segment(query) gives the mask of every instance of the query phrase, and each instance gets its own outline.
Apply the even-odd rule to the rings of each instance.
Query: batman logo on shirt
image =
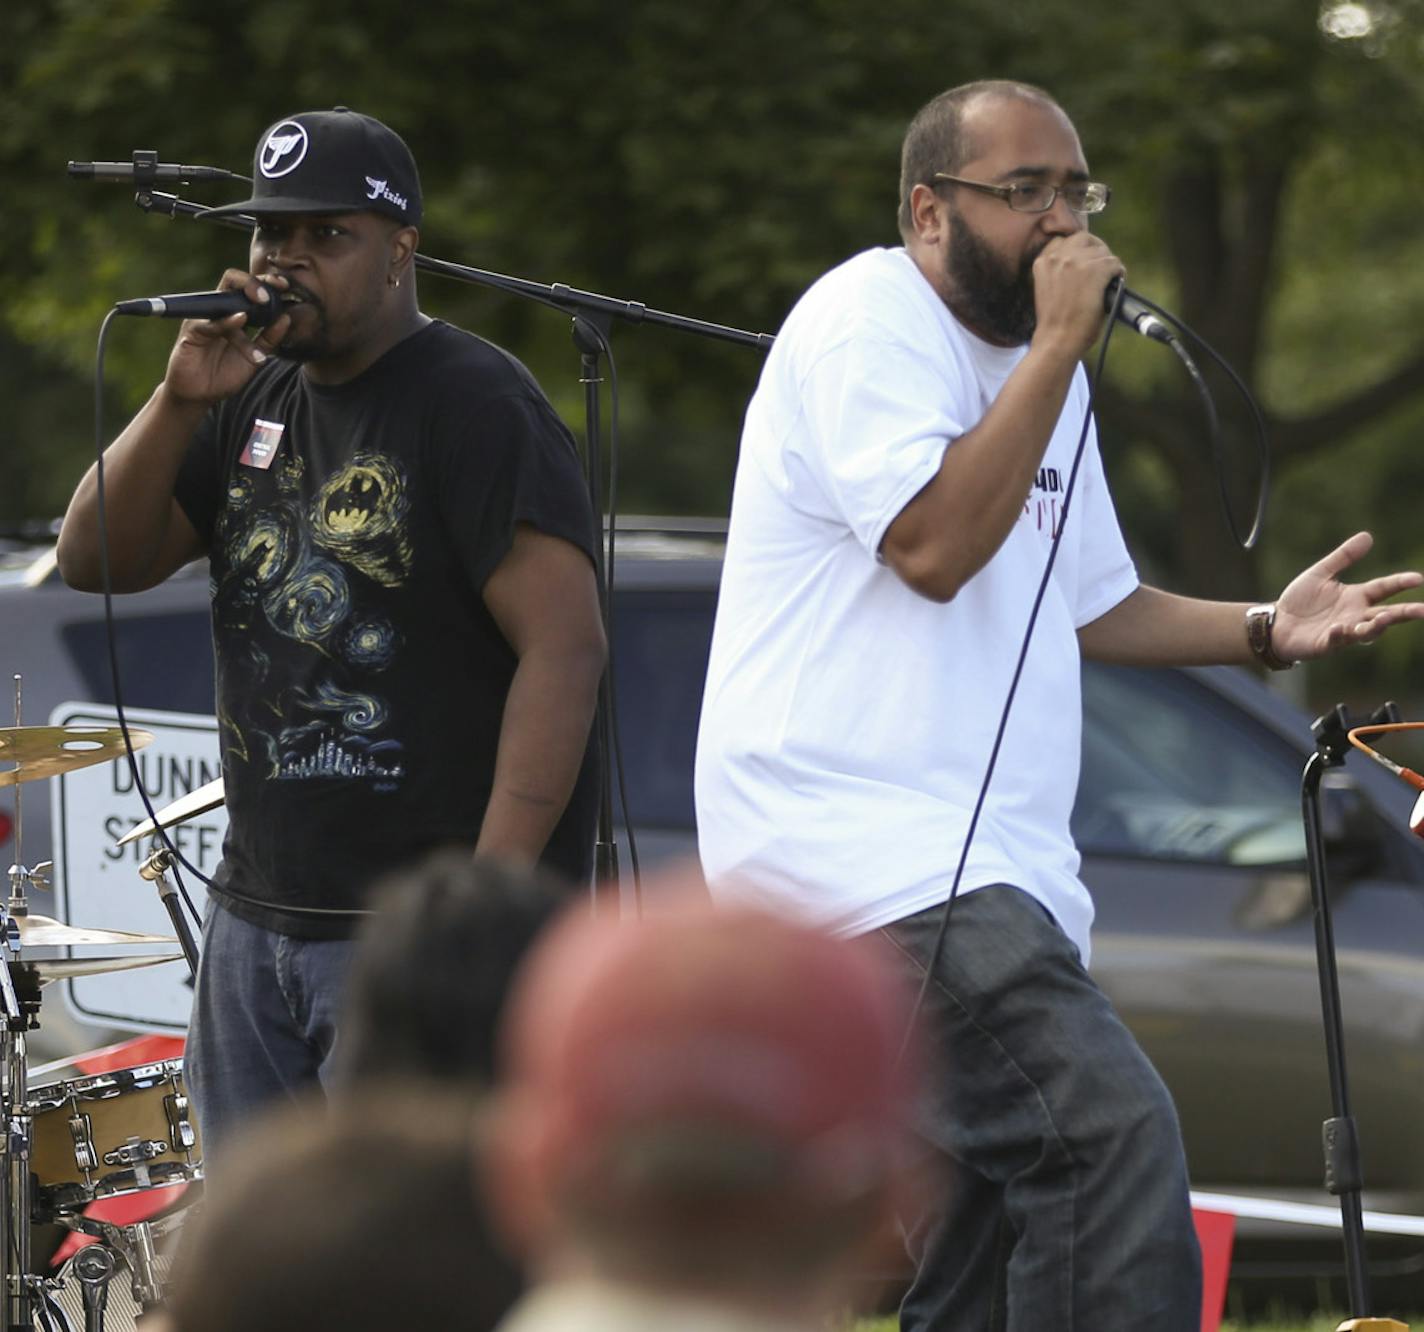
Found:
[[[384,587],[400,586],[411,571],[412,553],[406,527],[409,502],[402,473],[386,458],[377,454],[359,454],[327,480],[312,503],[310,516],[313,540]]]

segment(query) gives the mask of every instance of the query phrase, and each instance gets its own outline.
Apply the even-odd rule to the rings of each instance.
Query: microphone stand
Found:
[[[614,319],[637,324],[645,323],[767,351],[774,337],[652,309],[639,302],[620,299],[559,284],[547,284],[478,269],[416,253],[413,262],[417,270],[518,295],[572,313],[572,336],[580,357],[580,380],[585,390],[586,481],[596,524],[602,512],[599,385],[602,381],[601,357],[608,349],[608,335]],[[595,903],[600,884],[610,886],[618,902],[619,868],[613,829],[612,764],[613,742],[611,673],[606,671],[601,682],[595,721],[602,773],[595,858]],[[145,212],[200,221],[208,210],[171,194],[143,186],[135,194],[135,204]],[[594,550],[596,578],[606,639],[612,647],[612,589],[608,584],[604,546],[595,530]],[[249,232],[258,222],[254,216],[238,213],[210,220]],[[612,523],[606,537],[611,552],[616,538]]]
[[[527,297],[574,313],[614,317],[633,323],[649,323],[697,335],[768,350],[774,341],[773,335],[756,333],[652,309],[639,302],[616,298],[559,284],[547,284],[474,268],[416,253],[413,263],[418,270]],[[168,193],[144,188],[135,193],[135,203],[141,210],[176,218],[202,220],[210,210]],[[249,232],[258,224],[255,215],[234,214],[208,220]]]
[[[1344,704],[1340,704],[1311,723],[1317,751],[1306,762],[1302,776],[1302,807],[1313,909],[1318,972],[1333,1115],[1322,1126],[1326,1189],[1340,1199],[1348,1297],[1352,1317],[1339,1325],[1337,1332],[1407,1332],[1407,1325],[1394,1319],[1372,1317],[1367,1313],[1370,1302],[1362,1209],[1363,1179],[1356,1122],[1350,1110],[1338,976],[1328,889],[1320,804],[1320,785],[1326,769],[1342,766],[1349,751],[1348,731],[1352,728]],[[1371,725],[1399,720],[1397,705],[1387,702],[1369,718]]]
[[[587,484],[596,525],[602,512],[601,478],[602,472],[600,385],[603,379],[599,362],[610,331],[608,314],[574,315],[571,329],[574,345],[580,354],[581,380],[584,387]],[[611,776],[613,748],[613,711],[611,670],[605,670],[600,681],[595,723],[602,771],[597,822],[594,879],[595,885],[607,885],[615,911],[619,901],[620,872],[617,847],[613,832],[613,797]],[[606,641],[612,653],[612,590],[603,543],[595,534],[594,548],[596,581]],[[614,541],[611,522],[607,540]]]

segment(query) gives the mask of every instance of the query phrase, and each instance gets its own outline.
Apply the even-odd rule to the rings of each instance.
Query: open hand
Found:
[[[1424,575],[1416,571],[1396,572],[1353,585],[1339,581],[1339,575],[1368,553],[1374,544],[1370,532],[1358,532],[1290,582],[1276,602],[1276,615],[1271,644],[1277,655],[1289,661],[1314,659],[1344,645],[1373,643],[1392,625],[1409,620],[1424,619],[1424,601],[1381,604],[1398,593],[1424,584]]]

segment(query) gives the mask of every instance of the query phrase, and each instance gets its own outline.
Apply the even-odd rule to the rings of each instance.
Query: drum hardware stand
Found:
[[[54,946],[54,922],[44,917],[29,919],[27,887],[49,888],[50,861],[29,869],[23,863],[23,782],[98,761],[107,754],[104,744],[85,731],[89,743],[84,754],[65,755],[59,742],[68,743],[64,728],[29,728],[39,735],[28,738],[22,725],[22,680],[14,676],[15,732],[6,734],[5,757],[15,756],[16,862],[8,870],[9,898],[0,892],[0,1136],[0,1321],[0,1332],[34,1332],[36,1327],[69,1329],[70,1323],[51,1296],[63,1281],[30,1273],[31,1228],[36,1198],[31,1170],[38,1108],[29,1090],[26,1033],[37,1026],[44,964],[21,960],[25,939],[41,947]],[[152,1226],[147,1222],[98,1234],[101,1245],[85,1246],[70,1268],[81,1287],[86,1332],[102,1332],[108,1289],[118,1260],[126,1260],[133,1276],[133,1296],[147,1308],[158,1303],[162,1282]],[[89,1167],[100,1166],[93,1147],[78,1118],[69,1124],[75,1161],[90,1185]],[[190,1154],[197,1140],[181,1100],[168,1114],[170,1131]],[[84,942],[148,942],[148,937],[75,930],[70,934]],[[145,1171],[149,1143],[132,1138],[119,1152],[131,1152],[136,1173]],[[191,963],[194,955],[191,933],[179,927],[179,938]],[[39,749],[24,741],[38,738]]]
[[[30,1248],[30,1175],[31,1117],[28,1106],[26,1031],[34,1026],[39,1004],[38,977],[28,977],[29,983],[17,988],[12,961],[18,965],[21,943],[16,919],[28,914],[25,885],[37,881],[36,872],[25,869],[22,859],[22,781],[15,784],[16,836],[16,862],[9,871],[10,898],[0,916],[0,1042],[0,1075],[3,1079],[3,1173],[0,1178],[0,1296],[3,1300],[5,1329],[33,1329],[32,1280],[27,1271]],[[22,718],[22,676],[13,676],[15,725],[19,728]]]
[[[15,788],[15,863],[10,867],[9,876],[11,891],[9,907],[13,915],[18,901],[23,907],[25,879],[28,873],[23,864],[23,782],[17,782]],[[22,723],[22,677],[17,673],[13,678],[15,727],[19,728]]]
[[[28,914],[26,887],[48,890],[51,886],[52,861],[44,861],[32,868],[27,868],[23,861],[23,782],[16,782],[14,789],[15,829],[15,863],[8,868],[10,891],[8,911],[11,916],[24,916]],[[14,724],[17,729],[22,726],[22,676],[17,674],[13,676],[14,694]]]
[[[91,1249],[101,1249],[122,1254],[130,1272],[131,1289],[135,1301],[145,1312],[158,1306],[162,1298],[162,1283],[159,1271],[159,1261],[154,1239],[153,1222],[145,1221],[122,1227],[100,1222],[96,1228],[101,1242],[80,1251],[81,1255]]]
[[[6,911],[0,962],[0,1004],[4,1018],[0,1031],[0,1065],[3,1069],[3,1108],[4,1118],[3,1173],[0,1177],[0,1263],[6,1332],[32,1332],[35,1290],[42,1280],[27,1273],[30,1249],[31,1197],[30,1156],[32,1137],[32,1114],[28,1103],[26,1031],[35,1026],[39,1003],[39,977],[18,962],[19,940],[13,917]]]
[[[128,1228],[128,1236],[132,1242],[125,1251],[130,1268],[132,1292],[135,1299],[145,1311],[157,1306],[161,1300],[161,1289],[158,1273],[158,1257],[153,1237],[152,1224],[145,1220]]]
[[[116,1273],[117,1261],[114,1251],[102,1242],[86,1246],[75,1255],[73,1271],[82,1288],[85,1332],[103,1332],[105,1310],[108,1298],[108,1286]]]
[[[1337,1332],[1407,1332],[1407,1325],[1395,1319],[1369,1316],[1368,1268],[1365,1261],[1362,1198],[1363,1180],[1356,1123],[1350,1111],[1336,955],[1330,911],[1320,805],[1320,787],[1325,770],[1343,765],[1350,748],[1348,735],[1351,725],[1343,703],[1311,724],[1317,751],[1307,760],[1302,776],[1302,806],[1313,908],[1317,959],[1333,1115],[1322,1124],[1326,1189],[1340,1199],[1349,1303],[1352,1317],[1339,1325]],[[1390,701],[1371,714],[1370,725],[1399,721],[1398,708]]]
[[[166,845],[160,845],[149,857],[139,870],[140,876],[146,880],[155,883],[160,899],[168,914],[190,971],[190,977],[195,980],[198,961],[198,951],[175,886],[166,873],[175,863],[174,853]]]
[[[75,1231],[92,1237],[99,1241],[80,1250],[75,1256],[75,1274],[82,1283],[88,1280],[79,1266],[83,1255],[95,1250],[102,1250],[113,1260],[117,1254],[128,1268],[132,1295],[135,1303],[145,1312],[158,1307],[163,1299],[164,1281],[156,1241],[185,1221],[185,1210],[122,1226],[86,1217],[59,1218],[60,1222]],[[112,1270],[104,1279],[105,1285],[118,1273]],[[86,1317],[88,1306],[88,1287],[86,1283]],[[103,1332],[101,1320],[97,1332]]]

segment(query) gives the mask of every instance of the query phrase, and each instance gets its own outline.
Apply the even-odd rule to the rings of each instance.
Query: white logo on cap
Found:
[[[397,193],[389,188],[386,180],[378,180],[367,175],[365,178],[369,191],[367,198],[373,200],[380,198],[390,201],[403,211],[409,206],[406,197]]]
[[[286,121],[274,127],[263,144],[259,161],[260,174],[270,179],[281,177],[296,168],[305,157],[308,146],[308,135],[304,127],[293,121]]]

